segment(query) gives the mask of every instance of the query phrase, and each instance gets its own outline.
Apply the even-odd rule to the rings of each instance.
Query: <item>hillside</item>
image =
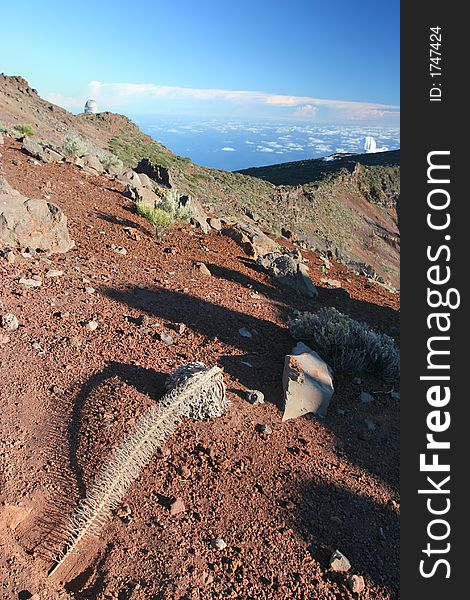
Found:
[[[400,150],[386,152],[348,155],[336,155],[333,160],[313,159],[283,163],[261,167],[251,168],[238,171],[240,173],[266,180],[276,185],[300,185],[317,182],[325,179],[328,175],[337,174],[343,170],[352,173],[358,163],[368,167],[376,167],[384,173],[398,174],[400,162]],[[399,185],[398,177],[395,185]]]
[[[295,599],[358,598],[345,574],[329,569],[330,555],[338,548],[351,560],[350,573],[366,587],[362,597],[384,600],[399,598],[399,403],[390,386],[371,376],[334,375],[335,392],[327,417],[320,419],[305,417],[281,422],[283,358],[294,345],[285,322],[292,313],[332,306],[398,339],[399,295],[331,260],[328,276],[340,285],[333,289],[324,280],[325,261],[319,255],[282,240],[301,255],[320,294],[309,300],[277,285],[229,236],[183,226],[158,239],[147,221],[135,212],[134,202],[122,195],[124,186],[104,176],[91,176],[68,162],[47,164],[32,161],[21,150],[21,143],[5,135],[0,158],[0,172],[19,193],[63,208],[75,247],[64,254],[31,253],[18,249],[0,254],[0,314],[14,314],[20,324],[16,330],[0,329],[1,384],[0,389],[0,563],[1,597],[41,600],[126,600],[214,598]],[[231,405],[223,417],[205,422],[185,420],[136,481],[97,538],[90,539],[59,573],[47,578],[52,555],[59,548],[61,526],[114,447],[142,413],[163,395],[165,376],[190,359],[222,367]],[[255,407],[245,399],[252,388],[263,392],[266,402]],[[365,390],[374,395],[367,404],[358,399]],[[225,548],[213,548],[213,539],[224,539]],[[251,332],[249,338],[240,334],[243,327]]]
[[[7,126],[29,122],[37,131],[36,138],[45,141],[58,148],[62,146],[65,137],[75,133],[85,138],[93,150],[112,151],[127,166],[134,167],[141,158],[148,157],[155,163],[168,168],[175,186],[180,192],[198,198],[208,211],[235,219],[250,214],[265,229],[279,235],[282,231],[289,232],[308,246],[337,258],[358,272],[366,272],[399,288],[399,237],[396,222],[395,200],[398,192],[398,153],[383,153],[390,157],[391,167],[368,164],[357,170],[355,159],[346,158],[337,164],[345,166],[338,171],[335,160],[334,173],[305,185],[276,185],[259,177],[259,170],[249,170],[254,176],[211,169],[194,164],[189,158],[177,156],[142,132],[125,117],[110,113],[72,115],[63,109],[41,99],[23,78],[0,75],[0,122]],[[274,170],[297,169],[293,166],[275,166]],[[377,155],[368,155],[367,161],[381,160]],[[294,181],[294,170],[286,180]],[[327,170],[334,167],[321,161]]]

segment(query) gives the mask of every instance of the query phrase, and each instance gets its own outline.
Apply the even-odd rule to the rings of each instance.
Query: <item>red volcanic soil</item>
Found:
[[[364,576],[365,588],[360,598],[399,598],[399,402],[386,393],[391,389],[373,377],[363,377],[360,386],[349,377],[338,375],[328,416],[322,420],[306,417],[281,423],[283,357],[294,347],[285,323],[292,310],[314,310],[331,305],[397,338],[399,296],[335,263],[327,276],[342,282],[342,289],[329,289],[323,285],[320,257],[302,250],[319,291],[318,301],[306,301],[275,286],[229,237],[214,232],[208,235],[187,226],[158,240],[116,183],[102,177],[88,177],[68,164],[33,166],[7,137],[0,161],[2,172],[12,186],[29,197],[50,199],[65,211],[76,248],[64,255],[22,257],[18,252],[13,265],[0,257],[0,313],[15,313],[21,325],[17,331],[0,330],[1,385],[0,390],[0,560],[1,598],[146,599],[274,598],[317,599],[358,598],[348,590],[344,576],[328,568],[330,553],[339,548],[351,561],[350,573]],[[163,395],[165,376],[190,359],[223,367],[231,405],[223,417],[205,422],[185,421],[144,470],[98,538],[90,538],[52,577],[47,576],[52,556],[61,546],[61,528],[114,446],[142,412]],[[246,389],[263,390],[267,403],[254,407],[245,400]],[[19,284],[20,277],[42,276],[42,287],[30,289]],[[361,389],[373,393],[375,401],[364,405],[358,399]],[[173,500],[181,499],[184,510],[175,515],[168,510]],[[161,331],[173,336],[175,343],[168,347],[158,338]],[[208,277],[193,265],[204,261],[213,275]],[[209,542],[222,537],[227,547],[218,551]],[[64,271],[58,278],[44,277],[49,269]],[[257,431],[260,424],[271,425],[270,436]],[[253,332],[251,340],[239,335],[241,326]],[[110,245],[126,247],[127,256],[117,254]],[[89,331],[82,324],[94,320],[98,329]],[[178,322],[187,325],[182,334],[175,331]],[[375,423],[375,430],[368,430],[366,419]]]

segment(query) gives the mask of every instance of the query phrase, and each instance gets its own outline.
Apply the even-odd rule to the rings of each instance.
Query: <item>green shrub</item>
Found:
[[[159,206],[163,210],[170,215],[172,222],[176,224],[186,223],[189,222],[191,215],[191,210],[189,206],[181,204],[179,193],[173,189],[166,192]]]
[[[304,313],[299,317],[289,321],[289,329],[294,339],[307,341],[336,372],[343,372],[356,375],[362,372],[372,373],[385,381],[395,381],[399,378],[400,370],[400,358],[399,351],[393,339],[368,327],[365,323],[359,322],[340,312],[333,307],[321,308],[317,313]]]
[[[77,135],[70,135],[65,138],[62,145],[62,151],[65,156],[73,157],[76,156],[83,156],[89,152],[89,145],[85,139]]]
[[[122,172],[124,168],[123,162],[117,156],[112,153],[105,153],[99,157],[99,159],[104,168],[108,170],[111,169]]]
[[[20,134],[26,136],[34,136],[36,132],[34,128],[29,124],[19,124],[14,126],[14,129]]]
[[[140,201],[136,201],[136,209],[139,214],[148,220],[150,224],[154,227],[157,235],[160,235],[163,231],[167,229],[173,224],[170,214],[162,209],[158,208],[151,207]]]

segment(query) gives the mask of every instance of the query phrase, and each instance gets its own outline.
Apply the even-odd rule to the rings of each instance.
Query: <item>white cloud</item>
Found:
[[[235,152],[236,150],[235,148],[231,147],[225,147],[221,148],[221,151],[228,152]]]
[[[187,105],[188,101],[221,102],[242,106],[252,105],[263,106],[270,109],[285,110],[280,114],[306,119],[314,118],[325,112],[336,118],[351,120],[358,120],[381,121],[385,118],[398,118],[398,106],[373,103],[331,99],[323,99],[307,96],[294,96],[268,93],[255,91],[191,88],[176,86],[166,86],[149,83],[109,83],[97,81],[91,81],[88,87],[88,97],[96,99],[103,108],[124,106],[129,105],[135,107],[141,103],[149,103],[159,100],[184,101]],[[259,133],[259,129],[255,127],[250,130],[254,133]],[[285,112],[286,109],[293,109],[292,112]],[[235,128],[236,122],[231,123]]]

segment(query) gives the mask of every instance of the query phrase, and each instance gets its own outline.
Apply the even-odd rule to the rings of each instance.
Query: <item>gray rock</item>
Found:
[[[30,288],[37,288],[41,286],[42,285],[42,281],[39,277],[39,279],[35,278],[20,278],[19,280],[19,284],[23,285]]]
[[[175,341],[172,336],[166,333],[166,332],[162,332],[158,334],[158,337],[165,345],[170,346],[174,345]]]
[[[317,297],[318,293],[308,274],[308,268],[289,254],[281,254],[269,253],[257,259],[258,263],[281,285],[292,289],[302,296],[309,298]]]
[[[93,287],[89,286],[85,286],[84,291],[89,294],[94,294],[96,290]]]
[[[84,328],[90,331],[94,331],[98,328],[98,324],[95,320],[91,320],[91,321],[83,323]]]
[[[248,390],[246,393],[246,398],[249,403],[255,406],[259,405],[264,403],[264,395],[261,391],[257,390]]]
[[[144,187],[141,181],[139,175],[135,171],[131,170],[127,170],[119,176],[118,180],[123,183],[132,187]]]
[[[64,274],[63,271],[54,269],[51,269],[47,271],[45,275],[46,278],[54,278],[62,276]]]
[[[125,189],[124,196],[128,197],[136,202],[139,202],[151,208],[156,208],[161,202],[161,197],[151,190],[141,185],[134,185],[128,184]]]
[[[222,550],[226,548],[227,546],[226,542],[221,538],[214,538],[216,539],[212,539],[210,543],[212,547],[218,550]]]
[[[286,355],[283,374],[284,408],[283,421],[310,413],[325,417],[334,390],[331,371],[326,362],[315,352],[300,341],[295,347],[290,355]]]
[[[208,217],[201,203],[196,198],[185,195],[180,197],[179,201],[181,205],[189,208],[191,214],[190,221],[193,226],[198,227],[205,233],[209,233],[210,229],[208,222]]]
[[[252,334],[247,328],[243,327],[239,329],[239,334],[243,337],[249,339],[250,339],[254,336]]]
[[[97,156],[93,154],[88,154],[75,160],[75,165],[81,168],[86,172],[92,175],[99,175],[104,173],[105,169],[101,162]]]
[[[392,399],[396,400],[400,400],[400,392],[394,391],[392,391],[391,394],[390,393]]]
[[[1,324],[2,328],[13,331],[18,329],[19,325],[19,322],[16,316],[10,313],[8,313],[1,316]]]
[[[208,222],[211,228],[217,231],[221,231],[222,227],[221,219],[217,218],[212,217],[214,218],[209,218]]]
[[[370,394],[368,392],[362,391],[361,392],[359,398],[362,403],[369,403],[374,401],[374,397]]]
[[[168,188],[172,187],[171,177],[169,169],[153,162],[147,158],[143,158],[138,164],[134,170],[140,175],[142,173],[148,176],[152,180],[158,184]]]
[[[271,426],[268,424],[262,424],[258,426],[258,428],[259,432],[265,435],[271,435],[273,431]]]
[[[257,227],[251,223],[243,222],[238,222],[237,224],[224,230],[224,234],[234,240],[244,251],[247,255],[257,259],[258,257],[278,250],[278,245]]]
[[[169,509],[172,516],[182,513],[186,511],[186,508],[182,499],[180,498],[176,498],[175,500],[171,502]]]
[[[329,287],[338,288],[342,287],[342,285],[340,281],[328,278],[321,278],[320,281],[325,284],[329,286]]]
[[[202,262],[196,262],[194,266],[200,273],[208,277],[211,277],[212,275],[208,267]]]
[[[338,550],[335,550],[331,556],[329,565],[331,570],[337,572],[347,572],[352,567],[347,557]]]
[[[358,575],[352,575],[347,578],[346,582],[348,589],[353,593],[357,594],[361,594],[365,589],[365,585],[364,578]]]
[[[22,163],[22,162],[18,157],[14,157],[12,160],[12,164],[16,166],[20,166]]]
[[[10,186],[4,177],[0,177],[0,242],[4,245],[11,247],[28,247],[32,249],[53,252],[66,252],[74,247],[74,243],[70,238],[67,227],[67,218],[57,205],[40,200],[28,199]]]
[[[42,145],[27,136],[24,140],[22,147],[22,151],[27,154],[34,158],[46,163],[61,162],[63,159],[63,155],[56,151],[51,148]]]
[[[122,255],[127,255],[127,251],[126,248],[119,246],[114,245],[116,244],[111,244],[110,248],[115,252]]]

